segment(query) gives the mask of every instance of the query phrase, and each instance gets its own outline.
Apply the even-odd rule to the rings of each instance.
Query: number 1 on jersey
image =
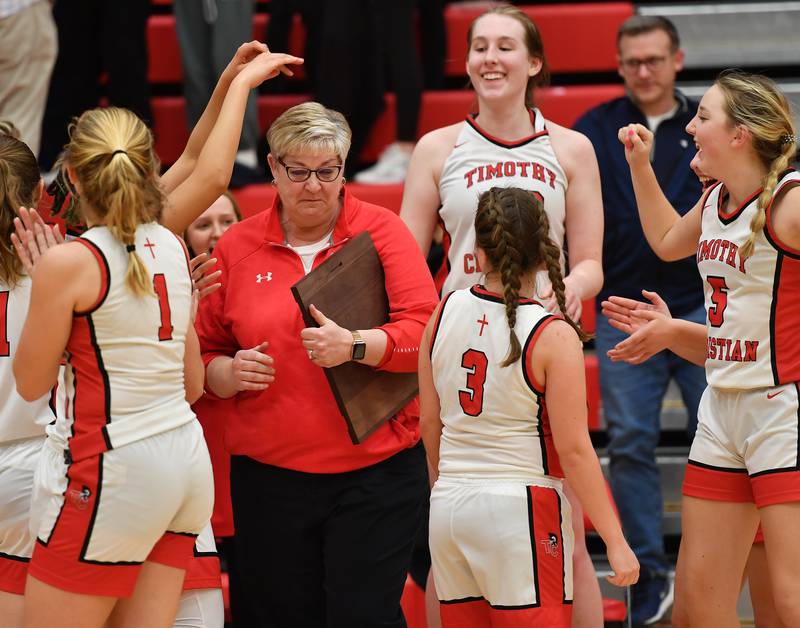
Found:
[[[483,352],[472,349],[469,349],[462,355],[461,366],[468,371],[466,379],[466,386],[467,390],[459,390],[459,401],[462,409],[467,415],[475,417],[479,416],[482,412],[484,389],[488,363],[488,358]]]
[[[158,332],[159,341],[172,340],[172,335],[173,327],[171,323],[171,313],[169,303],[166,279],[164,273],[158,273],[153,276],[153,284],[155,292],[158,298],[160,311],[160,326]]]

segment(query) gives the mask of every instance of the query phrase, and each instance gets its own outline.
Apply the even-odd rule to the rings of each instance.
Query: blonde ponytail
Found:
[[[154,295],[152,280],[142,260],[135,250],[135,236],[138,225],[158,220],[164,204],[164,195],[156,179],[159,163],[154,151],[152,135],[143,122],[128,110],[116,108],[88,110],[70,126],[70,141],[65,152],[65,159],[74,169],[82,187],[81,202],[87,203],[99,214],[114,237],[128,250],[128,267],[125,278],[126,285],[137,296]]]

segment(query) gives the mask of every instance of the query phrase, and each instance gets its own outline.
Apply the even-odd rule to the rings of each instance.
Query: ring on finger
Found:
[[[315,358],[314,351],[313,349],[309,349],[308,351],[308,355],[309,359],[313,361]]]

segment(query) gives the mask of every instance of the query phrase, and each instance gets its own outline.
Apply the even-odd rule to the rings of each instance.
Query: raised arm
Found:
[[[585,378],[582,346],[573,329],[565,321],[555,320],[544,328],[534,347],[531,365],[537,380],[544,383],[546,401],[555,446],[562,466],[571,486],[607,547],[608,558],[615,575],[608,580],[619,587],[633,583],[638,579],[639,564],[623,536],[621,528],[608,497],[600,465],[589,437],[587,421]]]
[[[303,63],[303,59],[280,53],[262,52],[242,67],[224,94],[222,105],[194,166],[186,177],[175,185],[180,179],[183,169],[168,179],[167,184],[174,187],[168,194],[168,201],[162,214],[161,223],[175,233],[181,233],[227,189],[239,141],[246,103],[250,91],[264,81],[286,70],[286,66]]]
[[[695,253],[701,230],[701,221],[702,199],[688,212],[682,216],[673,208],[661,189],[650,162],[650,154],[653,142],[653,134],[641,124],[632,124],[621,128],[618,135],[619,141],[625,146],[625,155],[630,167],[633,186],[642,227],[649,244],[658,257],[666,261],[677,261]]]
[[[167,194],[171,192],[190,175],[193,169],[205,143],[218,118],[225,97],[232,81],[246,65],[250,61],[263,52],[269,52],[266,44],[256,41],[252,41],[241,45],[228,65],[219,78],[211,97],[205,108],[203,113],[191,133],[188,141],[184,150],[178,159],[161,177],[161,182]]]

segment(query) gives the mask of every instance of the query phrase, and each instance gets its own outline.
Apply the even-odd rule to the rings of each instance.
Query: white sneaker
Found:
[[[386,148],[381,154],[377,162],[371,167],[361,171],[355,175],[354,180],[359,183],[374,184],[383,184],[400,183],[404,182],[407,172],[411,156],[411,152],[401,147],[395,142]]]

